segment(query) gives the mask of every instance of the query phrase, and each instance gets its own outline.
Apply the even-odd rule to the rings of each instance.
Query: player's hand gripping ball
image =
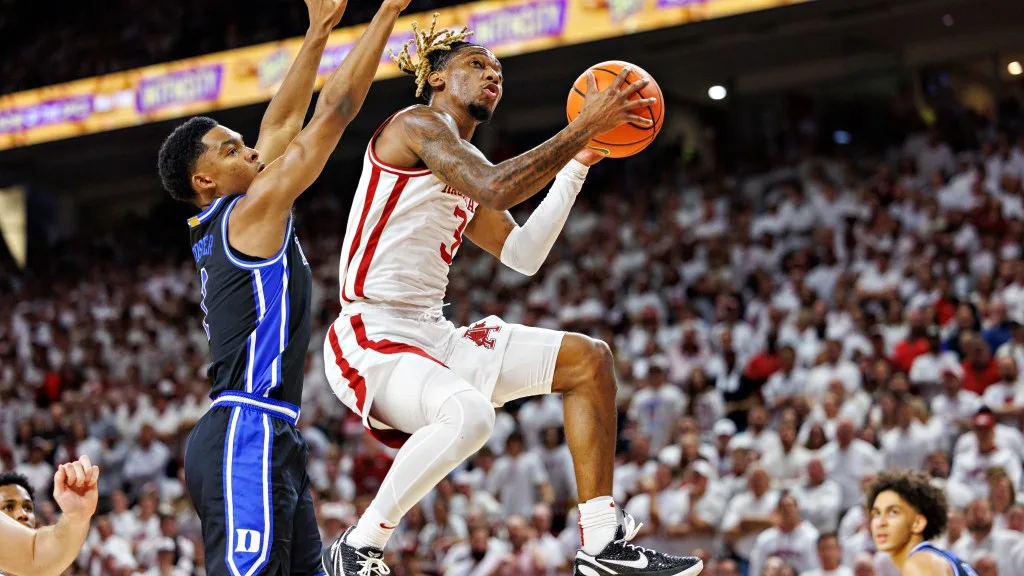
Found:
[[[663,124],[664,116],[663,95],[657,83],[648,73],[638,66],[622,61],[608,61],[594,65],[577,78],[569,94],[567,104],[567,117],[570,122],[578,116],[583,105],[587,89],[587,72],[594,72],[598,90],[604,90],[610,86],[624,67],[629,67],[630,71],[624,80],[624,87],[645,78],[649,81],[647,85],[632,95],[631,99],[639,100],[653,97],[657,99],[656,103],[633,110],[636,115],[650,119],[654,125],[644,127],[634,123],[623,124],[591,140],[588,146],[612,158],[624,158],[635,154],[645,149],[655,139]]]

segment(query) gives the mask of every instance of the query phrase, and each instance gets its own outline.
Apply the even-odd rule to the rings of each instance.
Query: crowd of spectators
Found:
[[[692,170],[655,153],[594,167],[556,248],[537,277],[521,276],[474,247],[465,245],[452,271],[446,315],[458,325],[495,313],[509,322],[584,332],[611,344],[619,377],[620,423],[613,497],[643,525],[634,542],[672,553],[702,555],[709,576],[887,576],[893,568],[874,548],[865,523],[863,487],[882,469],[925,469],[948,496],[950,522],[939,543],[973,562],[981,576],[1024,574],[1023,434],[1024,369],[1024,140],[1002,132],[976,150],[956,152],[934,131],[912,134],[880,159],[854,161],[804,154],[746,178],[696,179]],[[184,221],[165,224],[137,220],[101,238],[69,243],[45,266],[14,280],[0,307],[0,470],[22,473],[36,490],[39,523],[53,523],[56,511],[48,498],[55,464],[86,454],[102,467],[100,511],[76,569],[80,574],[202,575],[203,555],[197,518],[183,489],[182,446],[192,425],[207,409],[207,344],[202,327],[197,276],[187,251]],[[386,553],[394,574],[555,574],[569,569],[578,543],[572,463],[563,437],[561,398],[548,396],[513,403],[500,413],[490,443],[443,482],[402,521]],[[337,268],[347,199],[317,193],[300,205],[297,223],[314,276],[314,332],[308,357],[301,429],[311,449],[309,470],[323,538],[330,542],[358,517],[389,468],[394,453],[370,439],[328,388],[322,358],[323,335],[337,313]]]
[[[250,45],[301,36],[308,26],[307,9],[302,0],[268,0],[255,4],[239,0],[156,2],[140,0],[113,0],[63,4],[56,10],[42,3],[22,0],[1,0],[0,5],[0,75],[4,80],[0,88],[2,94]],[[353,2],[347,8],[341,25],[352,25],[369,21],[379,6],[378,2]],[[408,13],[427,11],[468,1],[464,0],[412,0]]]

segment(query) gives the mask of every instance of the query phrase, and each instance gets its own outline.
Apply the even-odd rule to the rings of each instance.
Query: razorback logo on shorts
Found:
[[[463,337],[470,340],[476,345],[490,350],[494,350],[495,341],[490,333],[500,331],[501,326],[487,326],[481,321],[467,329]]]

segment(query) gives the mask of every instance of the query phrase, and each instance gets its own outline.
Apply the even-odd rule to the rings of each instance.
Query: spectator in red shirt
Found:
[[[1000,380],[999,369],[986,343],[975,334],[971,333],[965,340],[964,348],[965,354],[965,360],[961,363],[964,373],[963,388],[982,396],[986,388]]]
[[[902,372],[909,373],[914,361],[918,356],[928,353],[930,349],[927,331],[927,317],[921,307],[908,311],[907,318],[910,330],[906,339],[896,344],[892,358],[893,364]]]

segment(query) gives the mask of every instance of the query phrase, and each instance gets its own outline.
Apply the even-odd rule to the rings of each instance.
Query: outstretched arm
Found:
[[[647,79],[623,86],[629,70],[627,66],[619,75],[612,87],[598,92],[592,72],[588,77],[588,89],[586,99],[579,116],[555,136],[530,151],[496,165],[492,164],[471,144],[461,138],[452,122],[430,107],[418,107],[400,116],[407,145],[432,171],[439,179],[488,208],[501,211],[509,209],[537,193],[593,138],[624,123],[631,122],[644,126],[651,126],[651,120],[632,114],[630,110],[651,104],[655,99],[630,100],[630,96],[647,85]]]
[[[56,576],[64,572],[77,557],[89,531],[91,517],[95,511],[97,500],[98,467],[92,466],[87,456],[78,461],[61,465],[54,478],[54,496],[63,513],[56,525],[32,531],[0,513],[0,570],[8,573],[47,576]]]
[[[347,0],[305,0],[309,14],[309,26],[295,61],[291,65],[278,91],[270,102],[261,122],[259,136],[255,147],[263,161],[268,164],[280,156],[288,144],[301,130],[312,96],[318,69],[331,31],[338,24],[347,4]]]
[[[320,174],[346,128],[361,107],[376,73],[385,45],[399,14],[411,0],[385,0],[383,4],[352,50],[341,64],[329,77],[320,93],[313,116],[308,124],[287,146],[283,154],[256,177],[248,191],[246,201],[239,204],[235,211],[241,208],[247,213],[244,217],[247,222],[271,222],[278,227],[286,221],[294,200],[313,183]],[[232,212],[232,224],[240,216]],[[235,234],[231,233],[232,246],[235,246]]]
[[[508,211],[499,211],[480,206],[465,232],[468,238],[510,268],[528,276],[535,274],[546,259],[566,221],[570,210],[582,186],[590,166],[599,161],[603,156],[595,151],[586,148],[558,173],[554,183],[542,202],[523,225],[519,226]]]

